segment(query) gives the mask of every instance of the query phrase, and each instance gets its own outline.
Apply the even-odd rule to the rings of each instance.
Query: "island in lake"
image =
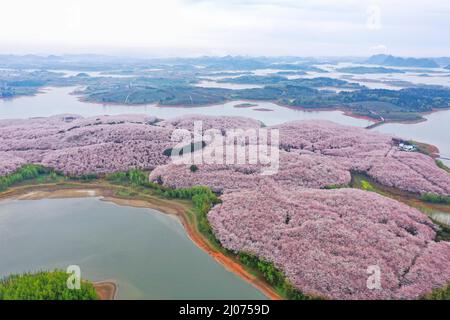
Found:
[[[425,113],[450,108],[450,89],[448,83],[438,84],[432,79],[441,73],[445,77],[445,69],[436,70],[437,63],[430,59],[408,59],[385,56],[375,56],[368,60],[373,66],[353,64],[345,67],[336,66],[329,71],[314,59],[286,62],[283,58],[213,57],[158,59],[129,58],[125,66],[122,58],[109,58],[100,64],[97,56],[91,57],[76,56],[66,57],[30,57],[26,60],[19,56],[9,56],[0,62],[0,94],[0,99],[36,94],[40,89],[51,86],[76,86],[80,88],[76,92],[83,101],[107,104],[132,105],[148,105],[194,107],[205,106],[239,100],[256,101],[269,101],[287,107],[312,110],[339,109],[359,117],[366,117],[379,122],[406,122],[423,121]],[[434,75],[428,83],[415,79],[427,77],[416,76],[417,70],[385,67],[389,66],[422,68],[420,74],[427,70]],[[377,75],[395,75],[401,78],[366,78],[362,76]],[[202,87],[201,83],[206,79],[213,83],[213,87]],[[359,75],[360,79],[352,78],[348,73]]]
[[[250,108],[259,106],[257,104],[249,103],[240,103],[242,104],[238,104],[234,105],[234,108]]]
[[[193,209],[179,211],[178,216],[194,242],[218,261],[254,285],[271,298],[305,299],[316,298],[339,299],[417,299],[444,295],[450,282],[450,234],[447,226],[431,218],[425,212],[450,212],[450,174],[447,168],[427,154],[426,146],[359,128],[340,125],[327,121],[294,121],[266,128],[280,130],[279,170],[271,175],[264,175],[265,165],[207,163],[191,165],[172,162],[165,151],[174,146],[170,136],[174,129],[191,130],[195,121],[202,121],[204,126],[225,133],[232,128],[259,129],[263,125],[258,121],[240,117],[189,116],[163,120],[143,115],[102,116],[89,118],[63,115],[44,118],[0,121],[1,199],[28,191],[93,188],[105,190],[110,196],[132,204],[136,201],[169,205],[170,201],[180,201]],[[383,270],[382,290],[370,290],[366,285],[367,267],[375,264]],[[192,156],[208,153],[218,146],[204,142],[201,148],[191,149]]]

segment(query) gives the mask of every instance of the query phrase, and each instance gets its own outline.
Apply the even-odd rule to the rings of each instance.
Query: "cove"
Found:
[[[83,198],[27,200],[0,200],[0,278],[9,274],[26,272],[44,269],[65,268],[70,265],[80,265],[82,277],[93,281],[112,280],[118,284],[118,299],[266,299],[264,295],[250,284],[227,270],[199,248],[189,239],[182,225],[177,218],[152,209],[123,206],[103,201],[98,197]]]

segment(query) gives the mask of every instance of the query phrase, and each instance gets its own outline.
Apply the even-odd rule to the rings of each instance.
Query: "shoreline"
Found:
[[[21,94],[10,97],[0,97],[0,101],[12,101],[21,98],[30,97],[34,97],[40,94],[44,94],[47,89],[51,88],[53,87],[41,87],[33,93],[27,94]]]
[[[196,105],[162,105],[158,103],[140,103],[128,104],[120,102],[108,102],[87,100],[85,95],[76,90],[78,86],[69,85],[69,86],[60,85],[62,86],[46,86],[39,89],[36,93],[29,95],[23,95],[10,98],[13,99],[27,97],[32,97],[54,88],[74,88],[74,90],[67,94],[74,96],[79,102],[104,106],[142,107],[171,108],[181,108],[185,109],[196,108],[206,108],[216,106],[220,106],[232,102],[237,103],[241,102],[246,103],[256,104],[268,102],[280,107],[288,108],[294,110],[299,110],[307,112],[339,111],[346,116],[357,119],[368,120],[366,121],[374,122],[365,128],[370,129],[388,123],[410,124],[414,124],[428,121],[425,117],[415,120],[383,120],[372,118],[373,117],[354,114],[352,110],[346,108],[335,106],[311,108],[300,106],[285,105],[275,100],[256,100],[250,99],[226,100],[221,103],[212,103]],[[450,107],[445,107],[443,108],[434,108],[430,111],[416,113],[422,116],[430,115],[437,112],[450,110]],[[245,108],[243,107],[239,107],[233,106],[237,108]],[[257,107],[258,105],[252,106]]]
[[[157,210],[164,214],[169,214],[179,219],[188,236],[194,244],[209,255],[229,272],[233,272],[242,279],[261,291],[266,297],[272,300],[283,300],[284,298],[272,287],[263,280],[253,274],[237,261],[237,259],[227,255],[213,247],[197,230],[196,226],[191,222],[187,212],[188,211],[187,204],[179,200],[168,200],[149,195],[144,199],[137,198],[135,199],[122,198],[115,195],[114,190],[124,186],[109,185],[92,183],[72,183],[69,185],[47,184],[41,185],[25,185],[12,188],[0,194],[0,201],[8,199],[23,200],[56,199],[94,197],[101,197],[100,201],[107,201],[122,206],[128,206],[140,208],[148,208]],[[117,285],[112,290],[112,285],[107,281],[103,281],[99,283],[108,282],[109,289],[105,289],[103,285],[100,290],[107,290],[108,297],[117,295]]]
[[[111,280],[107,280],[103,281],[93,282],[94,289],[95,289],[100,300],[115,300],[117,297],[118,290],[118,286],[116,282]]]
[[[113,105],[118,106],[129,106],[127,107],[139,106],[163,108],[183,108],[187,109],[192,108],[205,108],[222,105],[233,102],[238,104],[232,107],[239,109],[258,107],[258,104],[268,102],[280,107],[288,108],[294,110],[300,110],[306,112],[340,111],[344,115],[352,118],[365,120],[374,122],[366,128],[370,128],[388,123],[411,124],[421,123],[427,121],[425,117],[415,120],[382,120],[373,118],[369,116],[357,115],[352,110],[340,107],[322,107],[312,108],[297,106],[286,105],[273,100],[252,100],[254,99],[226,100],[221,103],[213,103],[197,105],[162,105],[158,103],[144,103],[128,104],[117,102],[103,102],[86,100],[83,94],[81,93],[72,92],[71,94],[77,96],[78,100],[84,103],[99,104],[103,106]],[[430,111],[424,112],[416,112],[423,116],[432,114],[437,112],[450,110],[450,106],[446,108],[435,108]],[[239,102],[248,103],[253,105],[242,107],[238,105],[243,104]]]

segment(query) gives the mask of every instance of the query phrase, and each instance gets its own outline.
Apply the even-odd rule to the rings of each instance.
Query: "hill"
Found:
[[[375,55],[369,58],[365,63],[390,66],[407,67],[436,68],[440,66],[433,60],[428,58],[409,58],[397,57],[390,55],[378,54],[380,55]]]

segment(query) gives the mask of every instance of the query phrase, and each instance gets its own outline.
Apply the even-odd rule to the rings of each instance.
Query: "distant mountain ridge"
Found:
[[[450,64],[450,57],[434,57],[433,60],[441,66],[449,66]]]
[[[435,61],[429,58],[408,58],[396,57],[391,55],[379,54],[380,55],[375,55],[369,58],[365,63],[372,64],[383,65],[387,66],[408,67],[413,67],[434,68],[438,68],[439,66]]]
[[[398,69],[382,67],[371,67],[357,66],[355,67],[345,67],[336,69],[336,71],[343,73],[360,74],[372,74],[391,73],[405,73],[405,71]]]

